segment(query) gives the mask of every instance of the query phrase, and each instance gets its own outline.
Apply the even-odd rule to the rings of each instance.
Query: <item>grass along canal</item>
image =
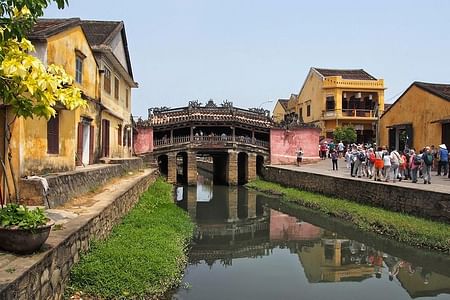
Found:
[[[278,184],[261,180],[257,180],[248,184],[247,186],[254,189],[271,194],[278,194],[283,196],[281,201],[299,205],[316,210],[324,214],[345,220],[355,225],[361,230],[365,232],[374,232],[413,246],[423,248],[434,249],[445,253],[450,254],[450,225],[442,222],[436,222],[404,214],[364,205],[342,199],[325,196],[320,194],[303,191],[295,188],[290,188],[284,187]]]
[[[90,250],[71,271],[70,280],[65,294],[81,296],[85,299],[93,298],[98,299],[151,299],[163,296],[168,291],[179,284],[187,259],[186,250],[192,237],[193,225],[188,215],[173,204],[173,186],[159,179],[141,196],[138,203],[115,229],[107,240],[92,243]]]

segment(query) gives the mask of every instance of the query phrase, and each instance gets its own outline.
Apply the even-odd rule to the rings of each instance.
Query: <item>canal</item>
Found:
[[[197,187],[177,187],[176,202],[198,223],[189,254],[189,262],[181,285],[171,299],[306,299],[432,299],[450,299],[450,256],[415,249],[371,234],[360,232],[350,225],[295,206],[290,207],[275,198],[265,196],[242,187],[214,186],[206,173],[200,172]]]

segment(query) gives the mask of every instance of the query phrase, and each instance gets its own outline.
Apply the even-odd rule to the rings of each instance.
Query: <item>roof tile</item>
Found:
[[[376,78],[368,73],[362,69],[331,69],[313,68],[323,76],[325,77],[334,76],[340,76],[344,79],[357,80],[377,80]]]
[[[431,93],[448,101],[450,101],[450,84],[439,84],[433,83],[419,82],[417,81],[413,83],[413,84]]]

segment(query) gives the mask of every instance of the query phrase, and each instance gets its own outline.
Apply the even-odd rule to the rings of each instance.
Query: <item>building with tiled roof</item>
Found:
[[[80,25],[80,18],[69,18],[65,19],[39,19],[28,36],[36,50],[34,54],[46,65],[53,64],[61,65],[69,75],[74,78],[73,84],[81,90],[82,96],[87,102],[88,106],[71,111],[66,110],[60,105],[55,107],[57,114],[48,121],[41,119],[30,119],[19,121],[24,129],[14,131],[22,140],[35,146],[22,148],[26,151],[19,151],[21,177],[26,175],[71,170],[77,165],[86,165],[94,163],[98,158],[97,154],[100,148],[99,139],[94,136],[101,131],[98,125],[98,112],[100,108],[100,99],[98,93],[98,83],[99,75],[96,61],[91,48]]]
[[[420,82],[416,81],[411,84],[406,90],[384,113],[380,119],[380,140],[383,145],[387,145],[391,148],[402,150],[406,147],[413,148],[417,150],[421,149],[426,146],[434,145],[437,147],[443,143],[450,148],[450,84]]]
[[[376,136],[376,132],[375,128],[377,121],[377,116],[381,114],[384,110],[384,79],[379,79],[362,69],[333,69],[319,68],[311,67],[297,97],[288,101],[287,113],[301,122],[314,124],[322,129],[321,137],[333,138],[333,132],[336,127],[351,126],[355,128],[357,133],[357,141],[361,143],[375,142]]]
[[[339,76],[343,78],[341,79],[354,80],[377,80],[376,78],[365,71],[366,70],[360,69],[328,69],[316,68],[312,68],[324,77]]]
[[[23,129],[14,131],[21,135],[17,140],[30,142],[34,147],[21,147],[25,149],[17,157],[21,157],[20,176],[39,174],[43,171],[64,171],[74,169],[76,165],[84,165],[96,163],[101,157],[128,157],[132,154],[131,133],[131,96],[130,89],[137,86],[133,78],[129,54],[123,22],[97,21],[84,21],[79,18],[51,19],[38,19],[28,36],[35,47],[35,55],[42,60],[44,64],[55,64],[63,66],[67,73],[74,78],[73,84],[82,91],[82,97],[88,102],[88,106],[70,112],[57,105],[57,115],[48,121],[40,119],[18,120]]]
[[[131,96],[131,89],[138,86],[133,77],[132,68],[124,24],[122,21],[110,21],[82,20],[81,25],[94,54],[98,65],[100,76],[100,94],[101,102],[104,107],[102,111],[102,144],[106,146],[102,148],[102,157],[130,157],[132,154],[132,145]]]
[[[289,104],[289,99],[278,99],[275,105],[273,110],[272,115],[273,120],[277,123],[279,123],[283,121],[287,112],[288,102]]]

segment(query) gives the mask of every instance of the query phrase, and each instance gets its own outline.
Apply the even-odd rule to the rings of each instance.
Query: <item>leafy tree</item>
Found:
[[[67,0],[0,0],[0,103],[4,104],[7,109],[13,112],[14,118],[5,129],[5,142],[8,148],[10,169],[17,197],[17,191],[14,173],[11,163],[11,153],[9,147],[11,135],[10,126],[17,117],[31,118],[36,117],[43,117],[48,119],[56,114],[54,107],[58,102],[70,110],[87,105],[85,100],[81,99],[81,91],[72,85],[73,80],[60,66],[52,65],[45,66],[39,59],[31,55],[34,51],[34,47],[26,37],[38,18],[43,15],[44,9],[53,1],[61,10],[68,4]],[[3,172],[7,177],[5,162],[0,158]],[[8,187],[10,195],[12,189]]]
[[[348,144],[355,143],[357,139],[357,135],[355,130],[353,127],[349,126],[346,126],[342,127],[336,127],[336,128],[333,133],[335,141],[340,142],[338,141],[343,141],[343,143]]]

